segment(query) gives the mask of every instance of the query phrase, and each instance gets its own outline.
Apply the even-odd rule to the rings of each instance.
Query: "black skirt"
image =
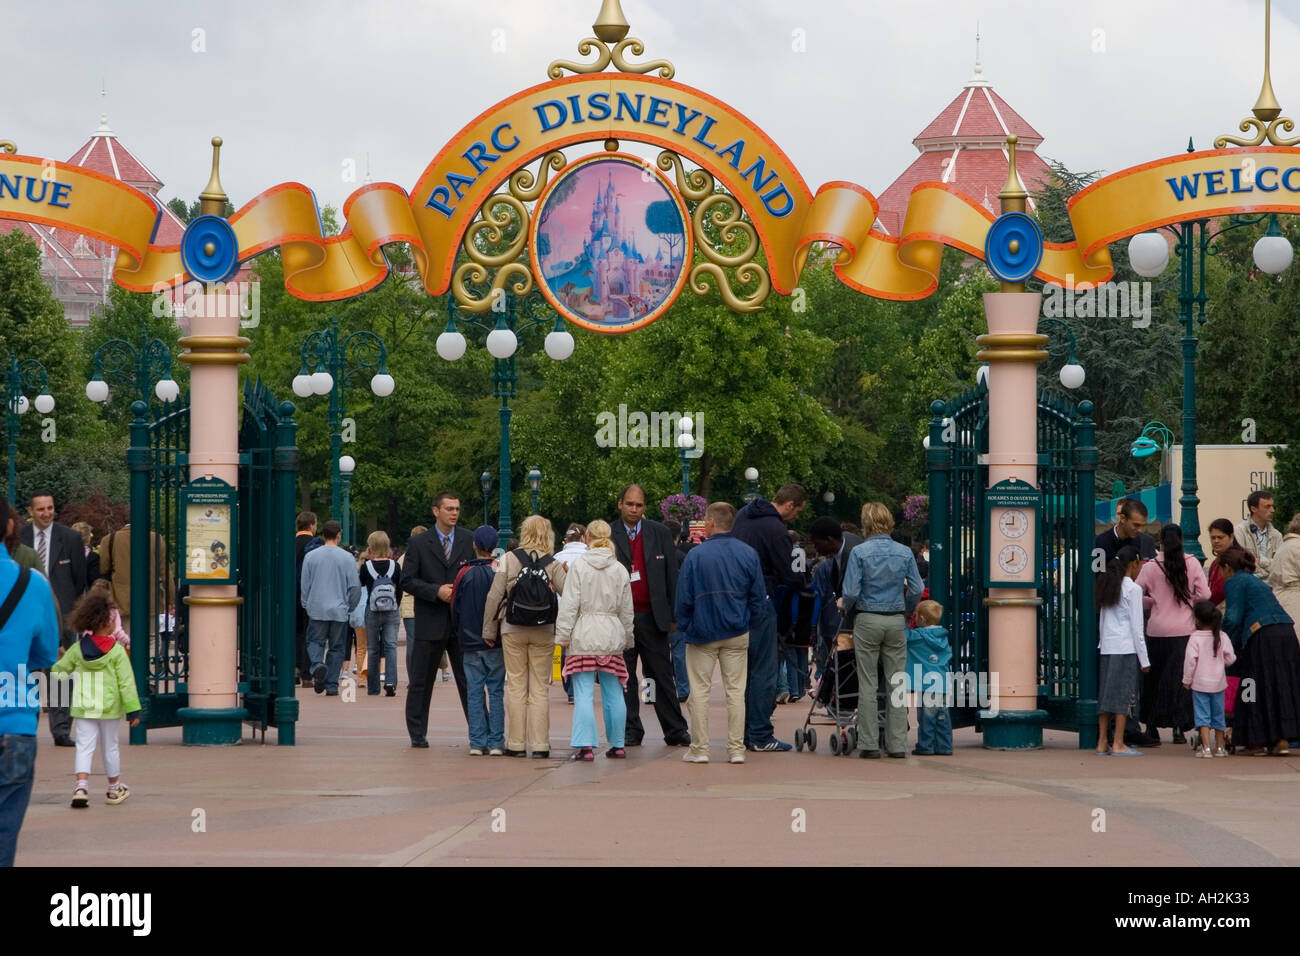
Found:
[[[1300,738],[1300,647],[1292,624],[1275,624],[1262,627],[1249,637],[1244,648],[1239,650],[1237,672],[1241,679],[1233,716],[1233,744],[1251,748],[1271,746],[1283,739],[1290,740]],[[1253,688],[1253,700],[1247,700]]]
[[[1150,659],[1150,669],[1144,676],[1140,713],[1142,721],[1149,726],[1172,728],[1176,731],[1191,728],[1194,723],[1191,692],[1182,683],[1185,651],[1189,635],[1172,637],[1148,637],[1146,642]]]

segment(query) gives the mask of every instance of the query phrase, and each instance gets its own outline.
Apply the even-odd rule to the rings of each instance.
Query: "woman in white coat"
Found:
[[[1300,513],[1291,519],[1282,543],[1275,554],[1267,583],[1269,584],[1282,607],[1293,621],[1300,621]]]
[[[598,519],[587,526],[587,550],[570,561],[557,619],[555,635],[557,644],[568,648],[563,673],[571,680],[574,702],[571,744],[574,750],[571,760],[592,761],[598,740],[594,709],[594,686],[599,679],[607,740],[610,746],[606,757],[625,758],[626,706],[624,696],[628,675],[623,653],[633,646],[633,603],[628,572],[616,558],[608,523]]]

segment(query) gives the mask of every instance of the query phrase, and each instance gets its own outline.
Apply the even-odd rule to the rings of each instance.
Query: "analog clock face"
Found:
[[[1003,572],[1009,575],[1017,575],[1023,572],[1029,563],[1029,557],[1025,548],[1015,544],[1011,544],[1002,548],[998,554],[998,563]]]
[[[1029,518],[1024,510],[1016,508],[1010,508],[1003,511],[999,518],[999,529],[1005,537],[1015,539],[1024,535],[1029,526]]]

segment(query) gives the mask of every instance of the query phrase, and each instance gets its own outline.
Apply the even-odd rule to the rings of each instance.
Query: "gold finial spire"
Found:
[[[221,137],[213,137],[211,141],[213,148],[212,170],[209,182],[199,197],[201,214],[210,215],[224,216],[226,204],[228,200],[219,178],[219,152],[223,142]]]
[[[1025,212],[1028,195],[1018,175],[1016,164],[1016,154],[1015,149],[1019,138],[1013,134],[1007,137],[1008,158],[1009,162],[1007,182],[998,195],[1001,202],[1001,212]]]
[[[1252,112],[1260,121],[1268,122],[1278,117],[1281,112],[1281,107],[1275,96],[1271,85],[1270,70],[1270,36],[1271,0],[1266,0],[1265,51],[1264,76],[1260,93]]]
[[[593,30],[597,38],[606,43],[612,44],[623,40],[628,34],[630,27],[621,8],[620,0],[603,0],[599,14],[593,26]]]

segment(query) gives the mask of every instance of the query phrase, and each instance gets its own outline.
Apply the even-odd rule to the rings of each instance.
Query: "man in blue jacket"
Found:
[[[788,484],[781,487],[771,502],[758,496],[737,513],[732,530],[734,537],[754,549],[759,557],[766,593],[766,613],[754,622],[748,647],[748,672],[746,694],[745,747],[755,751],[789,751],[792,745],[775,739],[771,717],[776,705],[778,663],[777,616],[773,600],[779,586],[801,588],[804,582],[802,569],[795,566],[794,547],[785,525],[795,520],[808,502],[807,492],[801,485]]]
[[[678,632],[684,636],[690,692],[687,702],[691,744],[684,761],[705,764],[709,761],[708,703],[715,665],[721,668],[727,703],[729,763],[743,763],[748,655],[751,627],[770,611],[757,552],[730,534],[736,514],[732,506],[724,502],[713,502],[705,511],[705,540],[686,555],[677,580],[675,615]]]
[[[0,672],[15,678],[10,694],[0,694],[0,867],[12,867],[18,836],[32,790],[40,702],[33,671],[50,667],[56,660],[60,635],[51,586],[41,574],[23,570],[9,556],[4,544],[0,544]],[[6,524],[4,537],[11,533],[15,518],[7,500],[0,497],[0,522]]]

